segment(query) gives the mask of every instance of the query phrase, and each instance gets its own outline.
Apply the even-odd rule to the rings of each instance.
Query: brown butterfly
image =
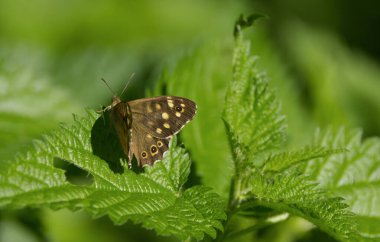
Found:
[[[138,166],[151,165],[157,160],[161,160],[164,152],[168,149],[169,142],[173,135],[177,134],[196,114],[197,106],[193,101],[182,97],[170,96],[163,96],[139,99],[127,102],[123,101],[115,95],[112,100],[112,104],[105,108],[104,111],[109,111],[111,122],[118,136],[120,143],[125,154],[129,159],[128,164],[130,168],[133,155],[137,160]]]

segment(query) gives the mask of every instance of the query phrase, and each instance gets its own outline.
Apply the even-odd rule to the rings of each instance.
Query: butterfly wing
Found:
[[[120,144],[126,156],[129,156],[130,150],[130,146],[132,126],[131,112],[129,106],[124,102],[118,102],[117,104],[113,106],[110,110],[110,119],[114,128],[119,139]]]
[[[168,148],[169,143],[171,136],[179,132],[195,115],[197,107],[194,102],[186,98],[170,96],[161,96],[152,98],[140,99],[128,102],[121,102],[118,97],[114,97],[113,101],[109,108],[112,122],[118,136],[121,145],[126,156],[128,156],[130,167],[133,156],[136,157],[139,166],[147,165],[152,165],[157,160],[162,160],[163,154]]]
[[[136,130],[140,130],[144,133],[149,134],[156,138],[163,139],[167,138],[179,132],[195,115],[197,108],[196,104],[192,101],[186,98],[171,96],[161,96],[150,98],[140,99],[128,102],[132,113],[133,121],[132,126],[139,126]]]
[[[158,160],[162,160],[163,154],[168,148],[170,138],[162,139],[155,137],[141,129],[141,126],[133,125],[132,129],[130,146],[129,155],[128,155],[131,162],[133,155],[137,158],[138,166],[149,165],[153,165],[154,161]]]

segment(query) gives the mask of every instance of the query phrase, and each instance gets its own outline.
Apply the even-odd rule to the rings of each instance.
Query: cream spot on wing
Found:
[[[163,112],[162,114],[162,118],[165,120],[168,120],[169,118],[169,116],[167,112]]]
[[[149,139],[152,139],[152,136],[149,134],[148,134],[145,136]]]
[[[162,129],[158,128],[157,127],[156,131],[159,135],[160,134],[162,133]]]
[[[146,111],[149,113],[153,112],[152,111],[152,107],[151,109],[150,105],[147,105],[146,107]]]
[[[169,100],[169,98],[167,102],[169,107],[171,108],[175,107],[174,106],[173,100]]]
[[[186,105],[182,103],[181,104],[182,107],[186,107]]]
[[[175,114],[177,117],[181,117],[181,113],[180,112],[176,112]]]
[[[158,103],[156,103],[155,106],[156,110],[161,110],[161,105]]]
[[[155,124],[151,121],[148,121],[148,125],[153,126]]]
[[[171,128],[170,127],[169,123],[164,123],[163,126],[167,129]]]

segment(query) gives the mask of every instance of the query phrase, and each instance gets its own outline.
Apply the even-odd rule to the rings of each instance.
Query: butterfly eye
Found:
[[[146,158],[147,156],[147,154],[144,150],[141,154],[142,158]]]
[[[176,108],[176,111],[180,112],[184,109],[180,106],[176,106],[175,110]]]

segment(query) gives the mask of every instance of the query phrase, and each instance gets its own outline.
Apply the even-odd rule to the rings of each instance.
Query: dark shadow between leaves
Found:
[[[190,187],[198,185],[202,185],[202,180],[201,176],[198,175],[197,168],[197,162],[196,162],[192,159],[191,163],[189,176],[188,176],[187,180],[184,185],[184,189],[190,188]],[[181,141],[180,136],[177,135],[178,139],[178,143],[180,143],[182,147],[182,148],[186,148]],[[190,158],[192,158],[191,152],[190,150],[186,150],[186,151],[189,155]]]
[[[263,206],[255,206],[253,207],[249,207],[239,212],[239,215],[247,217],[265,218],[278,215],[282,213],[273,209]]]
[[[88,185],[88,186],[92,184],[94,179],[92,175],[88,172],[63,159],[56,157],[55,156],[54,163],[54,167],[64,170],[66,179],[68,182],[74,185]]]

